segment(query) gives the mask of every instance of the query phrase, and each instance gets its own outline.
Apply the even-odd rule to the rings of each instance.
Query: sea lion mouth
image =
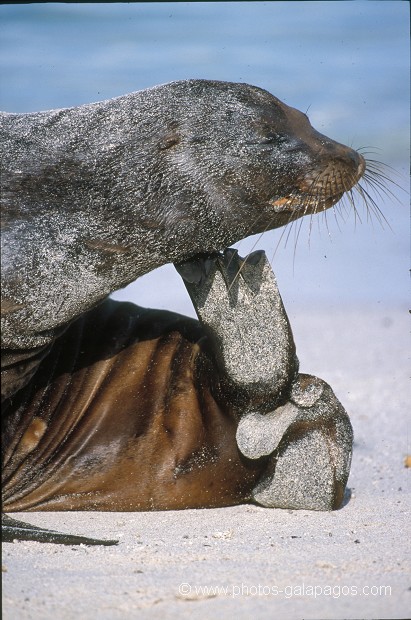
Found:
[[[348,190],[344,190],[330,196],[321,196],[321,193],[313,194],[300,192],[283,197],[269,202],[270,206],[274,207],[274,211],[281,213],[289,210],[304,209],[304,214],[314,214],[329,208],[338,202]]]

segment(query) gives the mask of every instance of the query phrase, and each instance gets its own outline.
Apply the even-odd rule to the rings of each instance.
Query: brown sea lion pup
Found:
[[[342,422],[344,439],[320,404],[347,416],[319,380],[299,377],[291,331],[277,291],[260,256],[246,268],[231,254],[215,254],[245,236],[280,226],[331,207],[358,183],[366,168],[362,155],[314,131],[305,115],[252,85],[189,79],[98,103],[50,112],[1,115],[2,297],[3,496],[4,510],[75,509],[126,510],[221,506],[254,498],[265,505],[330,508],[340,505],[349,467],[349,423]],[[201,322],[104,300],[108,294],[168,261],[180,264]],[[312,448],[321,462],[317,425],[338,447],[328,469],[340,472],[327,484],[326,501],[286,493],[286,473]],[[262,365],[258,381],[251,380],[265,328],[253,295],[267,284],[268,293],[261,297],[274,316],[270,344],[274,370]],[[276,438],[266,450],[256,415],[264,415],[264,424],[277,409],[282,422],[271,427]],[[226,302],[237,311],[218,323],[201,310]],[[238,321],[245,337],[222,337]],[[240,297],[248,289],[253,294],[244,307]],[[238,359],[242,371],[237,375],[229,360]],[[251,343],[249,356],[240,352]],[[252,360],[242,368],[242,358]]]

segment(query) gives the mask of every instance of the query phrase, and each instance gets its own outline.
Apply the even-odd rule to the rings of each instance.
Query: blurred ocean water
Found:
[[[293,230],[288,240],[277,231],[239,244],[240,253],[246,254],[253,246],[265,249],[272,262],[286,304],[327,302],[331,307],[347,303],[406,304],[408,262],[409,62],[409,4],[393,0],[377,2],[201,2],[110,4],[37,4],[0,6],[0,110],[21,112],[80,105],[178,79],[203,78],[247,82],[265,88],[292,106],[307,112],[313,125],[324,134],[355,147],[372,147],[376,158],[393,167],[400,176],[391,177],[404,189],[391,185],[396,200],[383,195],[375,197],[389,224],[382,228],[375,218],[367,223],[367,213],[359,202],[360,223],[351,212],[346,222],[330,213],[314,218],[312,227],[305,221],[296,242]],[[143,278],[115,296],[142,304],[191,312],[189,298],[171,265]]]

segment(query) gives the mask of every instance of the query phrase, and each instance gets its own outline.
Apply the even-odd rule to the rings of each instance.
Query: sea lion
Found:
[[[269,411],[289,403],[298,382],[313,391],[311,379],[298,379],[296,356],[289,355],[281,385],[260,391],[243,379],[236,383],[221,359],[219,345],[225,325],[200,325],[187,319],[104,301],[108,294],[156,267],[169,262],[189,265],[188,287],[197,285],[199,298],[212,288],[206,272],[219,251],[248,235],[274,228],[333,206],[358,183],[366,168],[361,154],[314,131],[306,116],[261,89],[250,85],[201,80],[176,82],[90,105],[38,113],[1,115],[2,175],[2,396],[5,400],[3,457],[5,476],[5,510],[37,509],[85,509],[126,510],[225,505],[249,499],[269,460],[267,455],[247,457],[239,450],[236,435],[242,415]],[[150,483],[150,467],[159,455],[163,457],[165,441],[177,476],[191,481],[180,494],[160,480]],[[118,422],[121,430],[110,480],[102,466]],[[347,474],[346,470],[327,500],[330,508],[340,504]],[[131,434],[145,444],[138,460],[128,442]],[[69,468],[74,456],[81,455],[81,483]],[[98,403],[98,412],[83,420],[84,407]],[[290,330],[280,346],[295,350]],[[219,270],[229,276],[232,255]],[[274,327],[289,323],[283,310]],[[179,411],[165,420],[154,412]],[[131,475],[133,458],[143,474]],[[156,432],[164,435],[161,445],[155,443]],[[313,389],[321,401],[324,387]],[[287,412],[288,419],[296,421],[299,414]],[[228,287],[216,297],[230,296]],[[181,433],[181,411],[186,415]],[[40,488],[48,476],[47,491]]]

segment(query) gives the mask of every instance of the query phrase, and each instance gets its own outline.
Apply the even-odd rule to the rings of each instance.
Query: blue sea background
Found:
[[[388,223],[382,227],[375,216],[370,219],[360,199],[358,205],[361,222],[351,213],[344,220],[328,212],[326,223],[321,215],[303,224],[297,243],[293,230],[288,238],[278,230],[237,244],[243,256],[253,248],[264,248],[271,261],[287,308],[321,305],[331,310],[346,305],[406,306],[408,288],[409,216],[408,170],[409,162],[409,2],[390,1],[366,2],[210,2],[54,4],[0,5],[0,109],[12,112],[25,112],[72,106],[108,98],[178,79],[203,78],[252,83],[268,90],[288,104],[307,112],[313,125],[321,132],[354,147],[372,147],[376,158],[395,169],[388,174],[397,185],[389,184],[393,197],[373,194]],[[172,309],[194,315],[183,284],[171,265],[149,274],[113,296],[118,299],[127,299],[143,305]]]

